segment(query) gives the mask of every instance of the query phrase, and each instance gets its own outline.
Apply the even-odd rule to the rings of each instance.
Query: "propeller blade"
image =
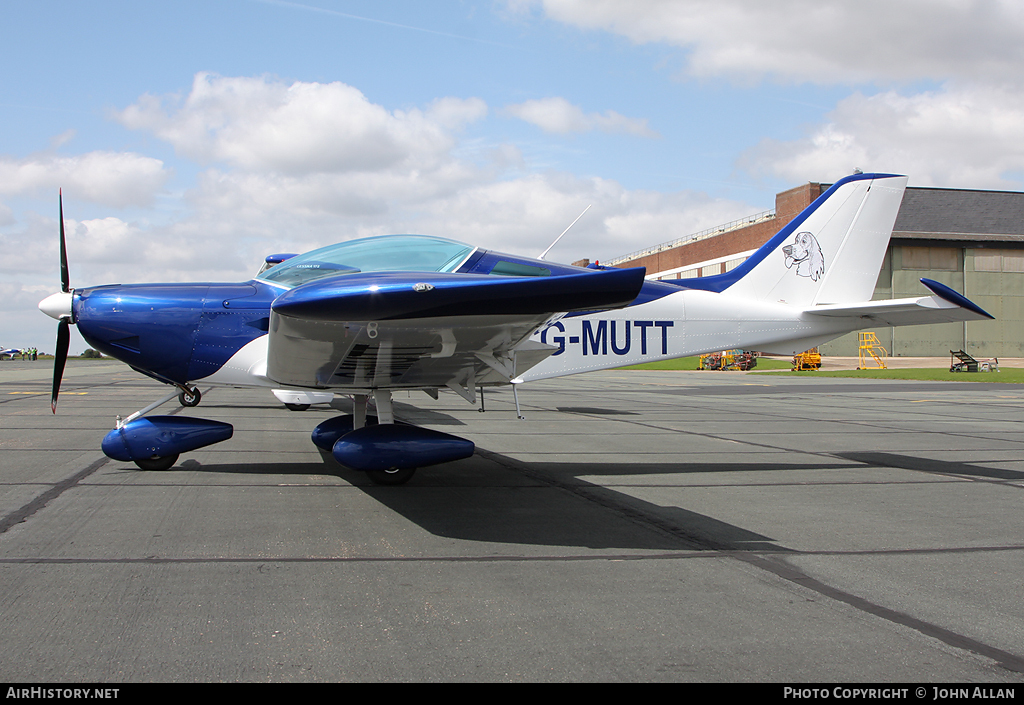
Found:
[[[62,292],[67,293],[71,291],[70,287],[65,235],[62,201],[62,192],[59,191],[60,229],[60,260],[61,276]]]
[[[51,400],[51,410],[55,415],[58,396],[63,374],[67,359],[70,339],[69,322],[65,317],[59,320],[56,344],[56,349],[54,355],[54,369]]]

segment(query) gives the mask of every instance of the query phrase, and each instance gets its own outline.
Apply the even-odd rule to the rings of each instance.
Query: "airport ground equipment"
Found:
[[[950,350],[951,358],[950,372],[979,372],[979,362],[972,356],[962,350],[954,351]],[[954,359],[959,360],[954,363]]]
[[[821,365],[821,355],[819,354],[818,347],[814,347],[793,357],[793,371],[807,371],[820,369]]]
[[[701,355],[698,365],[698,370],[747,371],[757,366],[757,353],[734,349]]]
[[[858,369],[887,369],[885,359],[888,355],[887,351],[881,344],[874,332],[859,332],[859,356]],[[873,365],[868,364],[873,361]]]
[[[964,371],[971,372],[995,372],[999,371],[999,363],[998,358],[984,359],[977,359],[961,350],[957,351],[951,351],[951,359],[950,372],[960,372]]]

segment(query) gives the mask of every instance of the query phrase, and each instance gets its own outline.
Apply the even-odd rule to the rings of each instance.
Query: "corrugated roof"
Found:
[[[926,233],[955,235],[956,239],[977,239],[967,235],[1007,235],[1024,237],[1024,193],[1014,192],[911,187],[906,189],[901,207],[894,226],[894,233],[912,233],[919,237],[924,237]]]
[[[1024,246],[1024,192],[918,187],[907,187],[892,233],[893,241],[943,241],[960,246],[982,247],[987,246],[1018,248]],[[719,231],[732,230],[736,224],[746,226],[745,222],[737,221],[728,225],[710,229],[699,234],[632,253],[608,262],[613,265],[686,244],[690,239],[719,236]],[[820,188],[823,193],[833,184],[821,183]]]

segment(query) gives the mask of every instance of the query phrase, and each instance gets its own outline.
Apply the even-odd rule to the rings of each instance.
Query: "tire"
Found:
[[[401,469],[379,470],[367,471],[368,477],[374,484],[386,486],[394,486],[404,484],[410,480],[416,471],[416,468],[403,468]]]
[[[181,406],[186,407],[195,407],[200,404],[202,396],[197,387],[192,387],[188,392],[183,391],[178,395],[178,399]]]
[[[161,471],[170,469],[176,462],[179,456],[178,453],[170,456],[157,457],[146,459],[135,460],[134,462],[140,469],[148,471]]]
[[[299,404],[285,403],[286,408],[292,411],[304,411],[310,408],[310,404]]]

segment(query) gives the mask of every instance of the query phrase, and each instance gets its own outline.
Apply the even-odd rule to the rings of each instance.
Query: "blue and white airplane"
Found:
[[[0,345],[0,360],[5,356],[9,356],[13,359],[17,355],[21,353],[21,349],[9,348],[4,348]]]
[[[171,468],[180,454],[230,438],[232,426],[215,420],[144,415],[177,396],[184,406],[199,404],[198,385],[270,388],[285,402],[300,406],[346,394],[353,399],[354,414],[334,417],[313,430],[313,441],[347,467],[367,472],[376,484],[402,484],[419,468],[469,457],[475,450],[471,441],[429,429],[396,423],[391,402],[394,390],[452,391],[474,404],[478,390],[601,369],[735,348],[791,355],[860,328],[993,318],[969,300],[938,282],[921,279],[932,295],[885,301],[870,301],[908,178],[889,174],[855,174],[833,185],[738,268],[721,275],[664,282],[645,280],[644,269],[581,268],[487,250],[435,236],[395,235],[348,241],[295,256],[276,255],[252,281],[240,283],[110,285],[73,289],[69,285],[62,207],[60,236],[62,291],[42,301],[39,308],[59,322],[51,405],[55,412],[72,323],[92,347],[171,387],[173,392],[116,424],[101,444],[106,455],[148,469]],[[367,414],[372,399],[376,417]]]

